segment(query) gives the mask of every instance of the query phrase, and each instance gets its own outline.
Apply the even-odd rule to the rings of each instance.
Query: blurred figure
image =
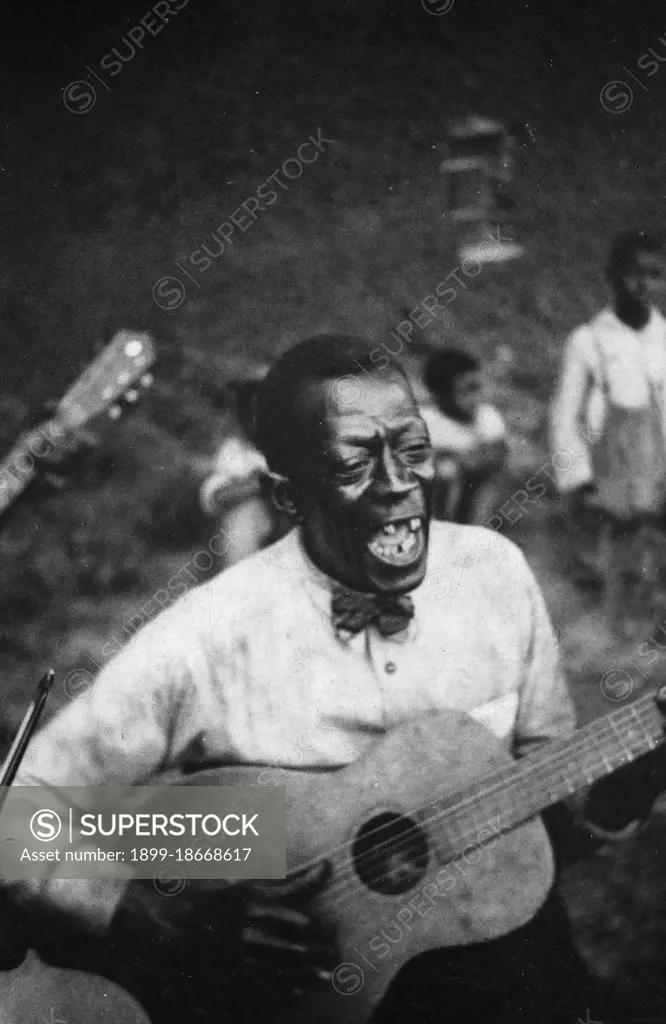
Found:
[[[483,401],[483,383],[480,365],[474,357],[459,350],[446,350],[432,354],[426,364],[424,378],[433,402],[422,409],[422,415],[427,424],[436,457],[437,479],[435,491],[435,518],[482,525],[492,515],[497,496],[497,479],[506,462],[507,453],[506,426],[502,416],[494,406]]]
[[[563,517],[570,543],[571,568],[580,582],[603,582],[612,589],[613,567],[623,560],[617,542],[634,537],[645,522],[663,523],[666,497],[666,321],[658,308],[666,294],[666,261],[663,243],[641,231],[618,236],[611,248],[607,276],[612,293],[611,305],[574,331],[568,339],[551,414],[551,434],[556,482],[561,496]]]
[[[213,471],[204,482],[200,492],[201,504],[205,513],[218,520],[220,532],[224,538],[223,567],[227,567],[256,552],[275,540],[285,532],[278,514],[267,494],[265,473],[267,468],[264,457],[254,442],[256,398],[260,381],[253,379],[230,384],[235,399],[236,427],[222,443],[216,455]]]

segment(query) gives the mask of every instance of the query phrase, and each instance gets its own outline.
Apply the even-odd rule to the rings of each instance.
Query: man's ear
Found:
[[[289,478],[267,470],[266,475],[268,482],[268,492],[272,502],[278,511],[295,521],[300,520],[300,514],[294,499],[293,490],[293,484]]]

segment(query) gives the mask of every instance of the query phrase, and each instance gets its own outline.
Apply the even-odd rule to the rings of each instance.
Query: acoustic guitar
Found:
[[[234,766],[209,769],[177,779],[180,785],[251,785],[260,780],[287,787],[288,872],[328,860],[333,870],[330,882],[312,903],[315,916],[335,939],[338,961],[331,980],[292,998],[272,992],[267,978],[248,974],[237,960],[237,939],[233,942],[233,901],[228,919],[219,923],[219,948],[209,954],[217,969],[206,985],[202,974],[179,978],[175,963],[172,986],[187,985],[191,1019],[236,1023],[265,1019],[274,1024],[366,1024],[401,966],[418,954],[441,947],[462,946],[499,937],[527,923],[543,905],[553,883],[553,853],[538,813],[656,748],[663,741],[663,722],[652,695],[648,695],[582,728],[566,741],[557,741],[518,761],[509,758],[494,735],[468,715],[452,711],[433,712],[396,727],[347,768],[323,771]],[[212,890],[230,884],[212,880],[187,883]]]
[[[347,767],[331,770],[292,770],[263,766],[222,766],[168,778],[172,783],[211,786],[265,783],[287,787],[288,874],[327,860],[333,869],[328,884],[312,901],[313,914],[333,939],[336,952],[331,978],[295,994],[282,985],[278,967],[270,976],[243,964],[238,938],[246,883],[205,879],[205,863],[196,865],[198,876],[186,886],[209,894],[215,925],[206,938],[196,937],[186,949],[174,950],[172,962],[151,963],[151,949],[119,979],[132,998],[123,995],[122,989],[95,975],[47,968],[33,957],[23,967],[0,978],[0,1024],[23,1024],[26,1005],[40,1010],[47,1021],[49,1000],[67,1024],[146,1024],[145,1010],[152,1024],[180,1023],[185,1006],[189,1022],[232,1024],[367,1024],[399,969],[417,954],[438,948],[482,942],[510,932],[529,921],[544,903],[553,882],[553,854],[539,812],[656,748],[663,742],[663,720],[650,693],[638,700],[578,730],[571,739],[553,742],[516,762],[487,729],[467,714],[451,711],[431,712],[398,726]],[[74,1011],[75,999],[86,1011]]]

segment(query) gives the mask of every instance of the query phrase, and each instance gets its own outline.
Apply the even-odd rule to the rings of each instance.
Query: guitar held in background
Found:
[[[21,437],[6,457],[0,461],[0,517],[38,475],[38,461],[59,448],[65,448],[72,433],[107,411],[114,418],[120,415],[120,404],[123,400],[132,404],[139,396],[139,387],[146,387],[153,381],[148,371],[155,361],[155,353],[151,337],[146,333],[121,330],[60,400],[53,418]]]

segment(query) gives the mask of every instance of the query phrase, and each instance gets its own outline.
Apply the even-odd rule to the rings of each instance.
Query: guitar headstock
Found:
[[[58,404],[56,418],[58,424],[64,428],[73,429],[84,425],[105,411],[114,409],[118,402],[124,398],[130,402],[138,398],[138,385],[150,383],[148,372],[155,360],[155,351],[150,334],[121,329],[103,351],[83,373]]]

